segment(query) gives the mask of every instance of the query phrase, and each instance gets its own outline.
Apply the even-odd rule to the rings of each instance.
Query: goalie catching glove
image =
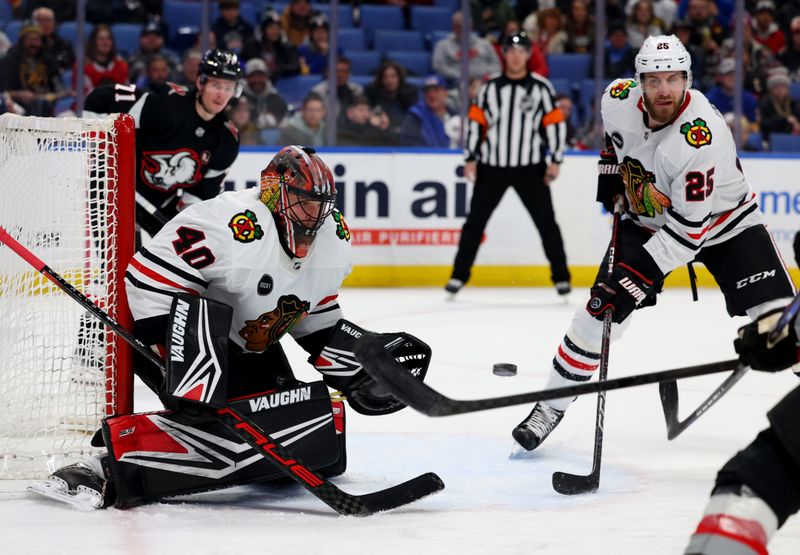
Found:
[[[396,412],[407,406],[391,395],[391,393],[367,374],[353,352],[357,340],[365,334],[371,334],[382,340],[385,347],[402,367],[419,380],[424,380],[431,359],[431,349],[427,344],[414,336],[405,332],[385,333],[372,333],[344,319],[340,319],[334,326],[322,350],[316,357],[312,356],[309,360],[318,371],[323,374],[325,383],[332,388],[340,390],[344,393],[350,406],[357,412],[367,415],[382,415]]]
[[[770,372],[777,372],[788,368],[800,362],[800,346],[798,342],[798,321],[797,317],[787,326],[784,331],[774,343],[769,342],[768,336],[778,321],[782,313],[782,309],[776,309],[766,313],[754,321],[738,329],[738,337],[734,342],[735,351],[740,355],[740,360],[755,370]]]

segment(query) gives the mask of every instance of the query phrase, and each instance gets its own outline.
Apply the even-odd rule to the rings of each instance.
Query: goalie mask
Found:
[[[335,207],[336,191],[331,170],[316,154],[313,148],[292,145],[283,148],[261,173],[260,188],[260,199],[274,215],[284,245],[293,256],[301,258],[306,256],[313,243],[316,234]]]

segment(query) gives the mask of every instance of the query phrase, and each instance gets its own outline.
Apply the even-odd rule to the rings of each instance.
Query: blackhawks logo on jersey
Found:
[[[641,162],[626,156],[619,166],[621,174],[626,186],[626,194],[632,212],[652,218],[663,213],[664,209],[671,206],[671,200],[655,187],[655,173],[646,170]]]
[[[247,210],[233,216],[228,225],[233,233],[233,237],[237,242],[247,243],[263,238],[263,231],[260,225],[257,224],[257,217],[252,211]]]
[[[332,213],[333,218],[336,223],[336,235],[341,239],[346,241],[350,241],[351,235],[349,228],[344,219],[340,211],[335,208]]]
[[[623,100],[629,97],[632,88],[634,88],[637,86],[636,81],[632,79],[624,80],[616,84],[610,89],[609,93],[612,98]]]
[[[280,297],[274,310],[261,314],[256,320],[246,320],[245,325],[238,333],[246,342],[245,346],[249,351],[261,352],[271,345],[277,343],[280,338],[304,318],[310,307],[310,302],[301,300],[296,296],[292,294]]]
[[[688,144],[695,148],[699,148],[709,144],[712,142],[712,135],[710,130],[707,125],[706,121],[700,118],[698,118],[693,121],[683,123],[680,128],[680,133],[683,134]]]

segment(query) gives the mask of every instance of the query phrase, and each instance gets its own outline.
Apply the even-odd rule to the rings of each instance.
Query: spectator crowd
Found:
[[[486,78],[503,70],[500,46],[504,37],[523,29],[533,44],[528,69],[548,78],[559,69],[548,67],[555,55],[593,56],[596,31],[594,3],[589,0],[471,0],[471,26],[467,26],[458,2],[442,0],[388,0],[376,3],[396,10],[402,22],[391,29],[407,43],[408,49],[381,46],[380,30],[367,20],[369,3],[340,3],[340,28],[335,53],[336,145],[455,148],[460,142],[460,113]],[[701,89],[734,126],[735,69],[741,64],[743,78],[742,149],[768,149],[773,134],[800,135],[800,0],[745,0],[746,15],[738,20],[734,15],[735,0],[606,0],[603,53],[604,75],[594,76],[594,63],[587,63],[587,75],[553,80],[561,108],[568,114],[569,144],[574,149],[593,143],[592,104],[580,80],[633,77],[633,59],[645,37],[655,34],[675,34],[691,52],[695,88]],[[0,15],[0,112],[47,116],[73,114],[78,78],[86,91],[103,84],[135,85],[140,88],[159,87],[168,82],[193,86],[201,56],[198,27],[169,14],[169,4],[200,4],[195,0],[87,1],[83,75],[77,75],[74,43],[59,32],[75,20],[75,2],[64,0],[11,0],[6,14]],[[280,4],[264,0],[215,0],[207,44],[239,53],[245,78],[243,95],[229,106],[229,117],[239,129],[242,145],[271,145],[297,142],[318,147],[329,144],[325,126],[330,88],[327,78],[332,36],[329,5],[293,0]],[[461,49],[464,32],[468,46],[468,99],[461,99]],[[733,36],[740,23],[744,40],[742,60],[736,60]]]

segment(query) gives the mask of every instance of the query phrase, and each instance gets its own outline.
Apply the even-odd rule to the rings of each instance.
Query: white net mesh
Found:
[[[117,345],[113,334],[105,330],[76,303],[4,245],[0,248],[0,478],[39,478],[64,464],[79,460],[96,451],[89,443],[103,416],[115,412]],[[21,117],[6,115],[0,117],[0,226],[101,307],[115,316],[118,301],[115,284],[122,276],[118,267],[116,167],[118,155],[114,118],[89,120]]]

